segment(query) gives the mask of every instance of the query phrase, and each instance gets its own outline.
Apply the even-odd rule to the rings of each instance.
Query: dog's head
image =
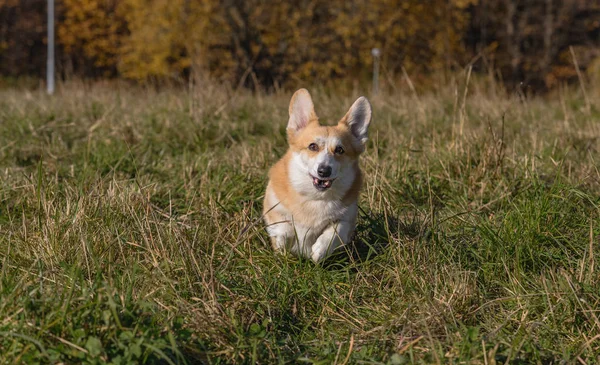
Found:
[[[364,151],[366,142],[368,138],[368,129],[371,119],[371,105],[365,97],[361,97],[356,100],[342,119],[334,126],[320,126],[311,97],[307,90],[301,88],[292,97],[289,108],[289,120],[287,128],[288,140],[292,154],[290,170],[290,174],[294,187],[299,191],[316,196],[331,191],[341,192],[347,190],[352,184],[355,178],[358,166],[358,157]]]

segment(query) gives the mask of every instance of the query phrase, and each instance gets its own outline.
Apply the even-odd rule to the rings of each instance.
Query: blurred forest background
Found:
[[[197,75],[253,88],[270,88],[336,80],[367,80],[372,69],[371,48],[378,47],[382,50],[381,67],[385,80],[397,80],[405,73],[426,84],[431,75],[444,75],[472,65],[474,72],[493,73],[507,85],[526,85],[536,90],[546,90],[567,81],[577,80],[576,62],[583,73],[600,81],[600,1],[596,0],[368,0],[302,0],[293,2],[280,0],[58,0],[56,17],[57,69],[60,79],[77,77],[89,79],[120,78],[142,82],[185,81]],[[46,0],[0,0],[0,75],[4,81],[30,77],[41,80],[46,71]]]

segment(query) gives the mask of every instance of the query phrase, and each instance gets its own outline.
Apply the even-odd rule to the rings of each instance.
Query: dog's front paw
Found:
[[[312,258],[313,262],[318,263],[320,262],[327,257],[327,250],[320,247],[317,249],[313,248],[315,247],[313,246],[312,254],[311,255],[311,260]]]
[[[324,234],[320,236],[312,247],[311,259],[316,263],[320,262],[329,256],[333,250],[339,246],[340,244],[339,240],[334,236]]]
[[[271,242],[273,250],[276,252],[282,253],[286,251],[287,247],[287,241],[286,236],[272,236],[271,238]]]

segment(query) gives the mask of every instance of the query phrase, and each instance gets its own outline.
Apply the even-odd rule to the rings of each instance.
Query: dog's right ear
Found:
[[[294,134],[307,126],[311,122],[317,121],[318,119],[314,110],[314,106],[310,94],[306,89],[302,88],[295,92],[291,99],[289,107],[289,119],[287,127],[288,134]]]

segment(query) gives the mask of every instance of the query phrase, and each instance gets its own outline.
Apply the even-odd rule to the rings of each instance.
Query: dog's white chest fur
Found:
[[[348,206],[344,205],[341,201],[309,200],[303,202],[290,208],[286,207],[278,198],[274,192],[268,189],[266,193],[270,195],[269,201],[276,207],[272,208],[283,220],[278,222],[274,222],[267,227],[268,234],[275,239],[274,245],[276,250],[288,251],[298,255],[310,258],[316,262],[320,261],[327,256],[336,248],[349,240],[354,228],[357,212],[357,206],[355,202]],[[302,220],[294,218],[302,215]]]

